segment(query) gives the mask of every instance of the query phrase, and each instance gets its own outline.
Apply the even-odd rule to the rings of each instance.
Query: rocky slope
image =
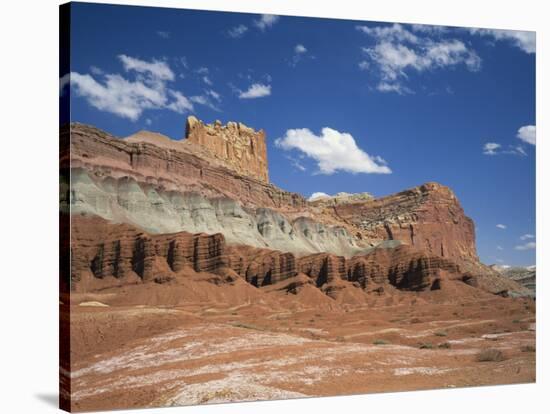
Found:
[[[496,265],[492,265],[491,268],[497,271],[506,277],[520,284],[529,290],[531,296],[536,297],[536,266],[520,267],[505,267]]]

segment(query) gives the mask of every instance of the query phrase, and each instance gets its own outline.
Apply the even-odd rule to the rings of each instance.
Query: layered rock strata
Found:
[[[463,209],[454,193],[448,187],[435,183],[429,183],[392,195],[366,201],[362,203],[351,203],[337,204],[331,207],[337,216],[356,227],[360,236],[367,239],[398,240],[434,255],[461,261],[465,260],[478,261],[475,245],[475,227],[473,221],[465,215]]]
[[[108,286],[140,282],[164,283],[180,273],[184,274],[188,270],[230,276],[239,276],[256,287],[268,286],[304,273],[320,288],[341,281],[352,282],[354,287],[367,291],[376,291],[385,285],[390,285],[400,290],[411,291],[440,290],[442,280],[456,280],[478,287],[476,278],[466,273],[453,261],[423,252],[406,245],[386,245],[349,259],[326,253],[297,257],[293,254],[247,246],[227,246],[223,235],[192,234],[184,232],[171,234],[153,235],[126,224],[113,224],[96,217],[74,216],[71,235],[72,269],[71,280],[75,291],[90,291]],[[518,287],[510,280],[508,285],[502,284],[490,293],[505,291]]]
[[[165,142],[153,134],[146,135],[147,140],[138,142],[135,137],[129,140],[118,139],[94,128],[72,123],[70,132],[71,152],[71,177],[70,190],[63,194],[61,202],[65,209],[77,214],[84,213],[96,215],[114,222],[132,224],[154,234],[180,231],[213,233],[222,232],[230,243],[247,244],[259,247],[267,247],[304,254],[329,250],[337,254],[350,255],[362,249],[344,226],[326,224],[313,218],[306,210],[307,203],[303,197],[249,177],[238,175],[232,170],[195,154],[196,147],[183,143]]]

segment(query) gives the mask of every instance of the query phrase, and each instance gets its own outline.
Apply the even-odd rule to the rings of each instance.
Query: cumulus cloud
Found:
[[[285,136],[277,139],[275,143],[278,147],[284,150],[298,150],[306,156],[316,161],[320,173],[329,175],[339,171],[343,171],[353,173],[373,173],[388,174],[392,172],[381,157],[375,157],[371,156],[358,147],[353,136],[348,133],[343,133],[333,129],[326,127],[321,130],[321,135],[316,135],[307,128],[287,130]]]
[[[323,192],[315,192],[311,194],[311,195],[308,199],[308,201],[313,201],[317,199],[322,198],[330,197],[329,195]]]
[[[497,224],[496,227],[500,229],[507,229],[507,226],[503,224]]]
[[[307,52],[307,48],[302,44],[297,44],[294,49],[294,52],[297,54],[302,54]]]
[[[488,155],[496,155],[498,150],[501,148],[501,145],[497,143],[491,142],[487,142],[483,147],[483,154]]]
[[[536,237],[532,234],[525,234],[520,237],[520,240],[524,241],[529,239],[533,239]]]
[[[460,65],[464,65],[469,71],[478,71],[481,66],[481,59],[475,52],[467,47],[461,40],[455,39],[440,38],[434,39],[426,34],[434,33],[426,30],[419,30],[417,34],[399,24],[395,24],[391,26],[356,26],[357,30],[367,35],[374,41],[374,45],[362,48],[367,59],[363,61],[369,63],[378,72],[380,79],[377,89],[382,92],[411,93],[411,89],[403,85],[408,77],[408,73],[413,72],[418,73]],[[367,67],[363,62],[360,67],[363,71]]]
[[[245,91],[239,91],[239,99],[251,99],[263,97],[271,95],[271,85],[267,85],[258,83],[254,83]]]
[[[239,38],[243,36],[248,30],[248,26],[241,24],[239,25],[234,27],[228,30],[228,35],[233,38]]]
[[[275,24],[277,23],[280,18],[279,16],[267,14],[262,14],[259,19],[255,20],[254,21],[254,25],[258,28],[263,31],[270,28]]]
[[[95,77],[90,74],[83,74],[76,72],[71,72],[69,77],[72,90],[76,96],[82,97],[94,108],[134,121],[139,119],[144,110],[161,109],[167,109],[179,113],[185,113],[195,110],[192,101],[181,92],[169,87],[169,83],[175,79],[174,73],[166,62],[157,60],[148,61],[122,54],[118,57],[124,69],[133,78],[127,78],[119,74],[103,73]]]
[[[527,242],[527,243],[520,245],[515,246],[515,249],[520,251],[531,250],[536,249],[536,242]]]
[[[536,53],[536,33],[531,31],[500,30],[494,29],[481,29],[473,28],[469,30],[471,34],[489,37],[497,41],[505,41],[510,43],[517,47],[526,53],[531,54]]]
[[[527,143],[532,145],[536,145],[536,126],[532,125],[525,125],[527,126],[523,126],[518,130],[517,134],[517,138]]]

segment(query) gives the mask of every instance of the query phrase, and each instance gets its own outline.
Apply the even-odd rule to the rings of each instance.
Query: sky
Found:
[[[477,251],[483,263],[518,266],[535,265],[535,162],[536,140],[535,100],[535,32],[526,32],[359,21],[141,7],[72,3],[71,70],[61,74],[60,94],[71,102],[71,120],[90,124],[123,138],[145,128],[179,140],[184,137],[186,116],[195,115],[206,123],[236,121],[266,131],[270,180],[279,187],[310,197],[313,193],[366,192],[382,197],[432,180],[451,187],[468,215],[476,222]]]

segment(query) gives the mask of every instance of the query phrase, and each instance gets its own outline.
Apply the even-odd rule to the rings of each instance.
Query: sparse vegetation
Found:
[[[243,323],[233,323],[232,326],[234,327],[247,329],[258,330],[262,331],[265,330],[264,328],[249,324]]]
[[[442,337],[446,337],[448,335],[447,332],[443,331],[438,331],[434,333],[435,336]]]
[[[536,352],[536,347],[533,345],[524,345],[526,346],[523,346],[519,349],[523,352]]]
[[[443,342],[438,345],[438,348],[443,349],[449,349],[451,348],[451,344],[448,342]]]
[[[377,339],[373,341],[373,344],[376,345],[388,345],[389,343],[388,341],[381,339]]]
[[[515,319],[511,321],[513,322],[512,323],[516,324],[521,322],[519,321],[521,320]]]
[[[199,404],[204,404],[212,400],[217,399],[225,400],[229,401],[232,394],[231,390],[222,389],[217,391],[208,393],[202,396],[199,402]]]
[[[433,344],[428,342],[429,343],[421,343],[419,346],[420,349],[433,349],[434,347],[434,345]]]
[[[477,354],[476,359],[479,362],[499,362],[504,360],[504,356],[502,352],[502,351],[493,348],[489,348],[484,350],[483,350]]]

